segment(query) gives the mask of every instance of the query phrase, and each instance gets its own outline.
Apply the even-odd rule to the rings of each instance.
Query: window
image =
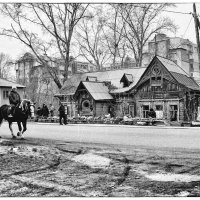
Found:
[[[161,86],[153,86],[152,85],[151,90],[155,92],[157,91],[161,91]]]
[[[3,92],[3,99],[7,99],[9,96],[9,91],[5,90]]]
[[[159,110],[163,110],[163,105],[156,105],[155,108],[156,106],[156,110],[161,111]]]
[[[157,76],[157,80],[161,80],[161,79],[160,75],[158,78]]]
[[[144,105],[142,106],[143,114],[143,118],[148,118],[149,106],[150,105]]]

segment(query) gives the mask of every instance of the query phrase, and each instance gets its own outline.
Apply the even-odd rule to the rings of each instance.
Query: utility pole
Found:
[[[155,33],[155,35],[155,56],[157,56],[157,43],[156,38],[157,40],[156,35]]]
[[[197,26],[199,25],[197,16],[196,11],[196,6],[194,2],[193,4],[193,13],[195,28],[196,35],[197,49],[199,64],[199,71],[200,69],[200,46],[199,33],[199,29],[200,27]]]

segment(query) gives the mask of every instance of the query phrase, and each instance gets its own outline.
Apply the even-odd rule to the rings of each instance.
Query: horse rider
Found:
[[[17,91],[17,90],[16,86],[12,86],[12,89],[9,95],[9,100],[11,107],[8,111],[8,117],[13,117],[14,113],[14,111],[17,105],[21,103],[21,98]]]

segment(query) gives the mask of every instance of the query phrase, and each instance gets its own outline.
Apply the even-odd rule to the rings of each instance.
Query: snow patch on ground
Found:
[[[0,155],[7,154],[9,152],[10,148],[11,147],[4,146],[0,146]]]
[[[200,181],[200,176],[196,175],[184,174],[180,174],[164,173],[157,173],[149,174],[145,172],[140,171],[139,173],[145,176],[145,177],[154,181],[172,182],[185,182]]]
[[[163,181],[168,182],[166,181],[181,182],[185,182],[200,181],[200,176],[196,175],[182,174],[172,174],[168,173],[170,174],[154,174],[146,175],[146,177],[152,180],[157,181]]]
[[[48,148],[37,146],[36,145],[33,149],[33,147],[25,146],[17,146],[19,147],[15,147],[11,149],[13,153],[18,154],[16,155],[27,156],[39,157],[43,158],[44,156],[40,153],[43,151],[47,149]]]
[[[93,168],[101,167],[105,167],[110,165],[110,162],[111,160],[107,158],[100,156],[90,153],[86,154],[80,155],[75,156],[72,160],[76,162],[83,163],[81,164],[87,165]]]

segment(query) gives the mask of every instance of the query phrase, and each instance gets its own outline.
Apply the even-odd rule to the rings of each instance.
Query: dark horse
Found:
[[[20,138],[23,138],[23,134],[27,129],[26,125],[27,123],[28,116],[34,117],[34,105],[29,100],[23,99],[20,104],[16,106],[13,117],[8,117],[8,110],[10,106],[11,105],[2,105],[0,108],[0,125],[2,124],[3,120],[3,119],[7,120],[9,124],[9,128],[11,132],[12,136],[12,138],[16,138],[16,137],[13,132],[12,126],[12,122],[17,122],[19,131],[17,134]],[[23,125],[21,127],[21,123]],[[22,131],[22,127],[23,126],[23,129]]]

